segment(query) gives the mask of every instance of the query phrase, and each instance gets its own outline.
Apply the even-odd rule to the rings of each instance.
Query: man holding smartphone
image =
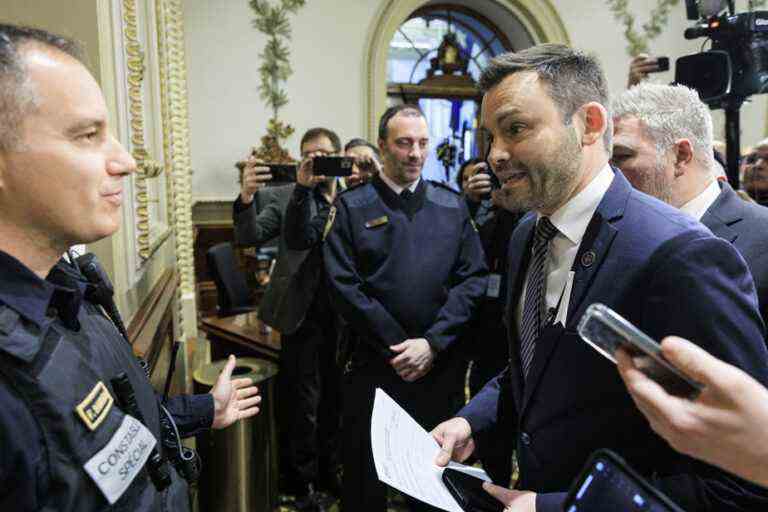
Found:
[[[323,223],[336,192],[336,181],[312,174],[314,157],[337,155],[341,152],[341,142],[334,132],[326,128],[312,128],[304,134],[300,144],[302,160],[297,171],[297,183],[264,188],[272,177],[269,168],[252,158],[245,165],[241,193],[234,205],[235,239],[239,245],[258,245],[277,236],[279,240],[278,256],[269,284],[259,305],[259,318],[281,333],[282,347],[280,358],[280,400],[281,454],[288,494],[297,496],[296,507],[302,510],[313,510],[322,505],[323,499],[317,492],[318,488],[336,496],[340,493],[338,449],[339,414],[338,407],[338,380],[335,356],[337,325],[329,306],[319,253],[311,250],[312,245],[301,240],[319,218]],[[261,196],[272,195],[256,211],[254,196],[256,190]],[[308,216],[295,216],[298,210],[305,207]]]
[[[507,324],[510,330],[508,367],[454,417],[432,431],[442,449],[436,463],[446,465],[450,459],[464,460],[474,451],[477,435],[501,425],[515,441],[520,470],[519,489],[504,495],[505,504],[513,511],[561,512],[567,489],[593,451],[604,447],[616,452],[685,510],[760,510],[768,506],[768,492],[710,466],[681,456],[655,435],[630,398],[612,362],[583,342],[575,328],[590,303],[604,303],[656,340],[673,333],[699,340],[706,349],[751,375],[761,383],[768,383],[768,355],[763,339],[765,329],[758,310],[752,277],[734,247],[682,212],[632,188],[621,172],[608,165],[612,143],[610,104],[605,76],[597,59],[563,45],[547,44],[495,57],[481,75],[482,125],[492,141],[488,161],[502,185],[499,200],[508,210],[532,209],[513,233],[509,247]]]

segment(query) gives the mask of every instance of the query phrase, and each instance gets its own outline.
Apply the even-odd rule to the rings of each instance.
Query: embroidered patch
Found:
[[[103,421],[106,417],[114,402],[114,400],[109,391],[103,382],[99,381],[86,397],[76,408],[76,412],[82,420],[91,431],[95,430]]]
[[[157,441],[150,431],[140,421],[126,414],[120,426],[105,447],[95,454],[83,467],[96,484],[111,505],[115,503],[122,495],[142,469]]]
[[[336,212],[337,211],[335,206],[331,206],[329,213],[328,219],[325,226],[323,234],[323,240],[325,240],[331,229],[335,220]]]
[[[372,228],[387,224],[388,222],[388,216],[384,215],[384,216],[368,221],[365,223],[365,227],[369,229]]]

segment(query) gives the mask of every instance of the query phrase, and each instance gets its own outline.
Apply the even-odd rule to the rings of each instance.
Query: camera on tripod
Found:
[[[727,176],[732,187],[739,188],[740,128],[740,108],[744,101],[753,95],[768,92],[768,11],[753,11],[751,0],[749,12],[736,13],[734,0],[686,0],[687,17],[698,22],[684,31],[685,39],[695,39],[705,37],[712,42],[711,50],[682,57],[676,60],[675,83],[690,87],[698,92],[701,100],[713,109],[725,109],[726,118]]]
[[[755,11],[736,14],[733,1],[706,1],[686,0],[688,19],[697,19],[697,24],[685,30],[684,35],[685,39],[709,38],[712,42],[711,50],[679,58],[676,63],[675,82],[697,90],[701,99],[712,108],[726,108],[730,100],[742,101],[752,95],[768,92],[768,11]],[[723,12],[727,6],[729,12]]]

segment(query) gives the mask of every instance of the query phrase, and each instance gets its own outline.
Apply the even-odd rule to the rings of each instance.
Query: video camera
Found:
[[[752,95],[768,92],[768,11],[757,11],[734,14],[732,2],[707,2],[687,0],[688,19],[697,19],[697,24],[685,30],[684,35],[685,39],[709,38],[713,46],[707,51],[678,58],[676,65],[675,82],[697,90],[702,100],[712,108],[725,108],[729,99],[743,100]],[[730,13],[722,13],[725,3],[731,4]]]
[[[752,95],[768,92],[768,11],[752,11],[736,14],[734,0],[686,0],[687,18],[698,22],[684,31],[684,38],[691,39],[705,37],[712,41],[711,50],[679,58],[676,63],[675,83],[695,89],[703,102],[713,109],[723,108],[726,114],[727,173],[730,184],[737,189],[739,185],[738,169],[740,154],[740,108],[744,101]]]

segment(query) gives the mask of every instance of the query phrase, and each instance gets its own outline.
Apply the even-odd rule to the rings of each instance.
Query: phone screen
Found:
[[[634,512],[682,512],[668,498],[655,489],[627,466],[618,456],[611,456],[608,451],[601,450],[594,455],[580,476],[574,483],[566,501],[565,512],[613,512],[617,511]]]
[[[631,355],[639,370],[658,383],[669,393],[676,396],[695,398],[703,387],[685,375],[665,360],[661,354],[661,348],[659,344],[617,313],[603,304],[596,303],[590,305],[578,324],[578,330],[581,337],[596,350],[614,363],[616,350],[622,348]]]
[[[313,163],[313,174],[318,175],[341,177],[350,176],[353,170],[354,159],[347,157],[337,157],[331,156],[329,157],[315,157]]]

